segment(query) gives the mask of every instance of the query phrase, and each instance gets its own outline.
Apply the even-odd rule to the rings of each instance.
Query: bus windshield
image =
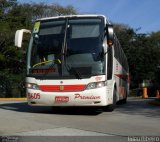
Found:
[[[95,75],[100,75],[104,74],[104,52],[102,44],[103,44],[104,30],[104,23],[103,18],[88,18],[84,17],[86,18],[81,18],[55,19],[40,21],[39,31],[35,32],[33,31],[30,43],[30,52],[28,55],[29,60],[28,65],[29,74],[33,76],[43,76],[45,75],[52,78],[75,78],[77,74],[82,77],[89,77]]]

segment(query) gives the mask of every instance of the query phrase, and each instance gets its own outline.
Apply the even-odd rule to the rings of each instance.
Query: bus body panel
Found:
[[[88,89],[90,90],[85,89],[81,91],[73,91],[67,92],[59,90],[53,91],[46,91],[31,89],[27,89],[26,92],[27,98],[29,105],[46,106],[107,106],[107,105],[112,103],[112,84],[114,84],[110,81],[107,82],[108,85],[100,88],[92,89]],[[63,86],[68,85],[66,86],[73,85],[79,85],[84,84],[86,85],[91,82],[100,81],[100,80],[103,81],[105,80],[105,76],[97,76],[95,77],[91,77],[90,79],[86,79],[76,80],[77,79],[70,80],[72,79],[67,80],[37,80],[34,78],[27,77],[26,80],[26,82],[28,82],[39,85],[39,86],[43,85],[48,86],[54,85]],[[59,82],[61,82],[63,81],[63,85]]]

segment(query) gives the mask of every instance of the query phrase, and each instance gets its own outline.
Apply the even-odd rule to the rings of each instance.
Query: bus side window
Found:
[[[110,79],[112,79],[113,63],[113,55],[112,48],[109,48],[108,51],[108,58],[107,71],[107,77],[108,81]]]

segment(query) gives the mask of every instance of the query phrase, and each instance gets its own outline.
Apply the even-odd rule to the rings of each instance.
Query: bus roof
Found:
[[[85,14],[83,15],[69,15],[61,16],[49,17],[41,18],[36,20],[36,21],[40,21],[53,19],[66,18],[75,18],[78,17],[76,18],[81,17],[83,18],[84,17],[102,17],[106,20],[104,21],[107,21],[108,24],[109,22],[106,17],[107,16],[102,15],[98,15],[90,14],[89,15]]]

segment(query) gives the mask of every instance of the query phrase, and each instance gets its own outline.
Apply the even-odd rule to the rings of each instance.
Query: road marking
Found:
[[[77,129],[72,128],[60,127],[61,128],[49,129],[34,131],[32,131],[19,133],[15,133],[14,135],[21,136],[115,136],[113,135],[107,134],[96,132],[89,131]]]

